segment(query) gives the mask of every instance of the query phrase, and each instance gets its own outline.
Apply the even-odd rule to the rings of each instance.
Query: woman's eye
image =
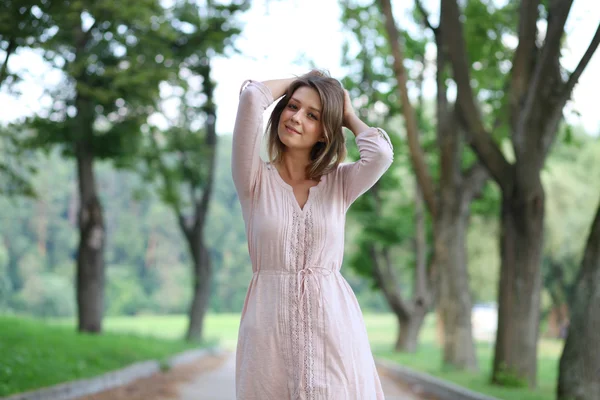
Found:
[[[317,120],[317,119],[316,115],[315,115],[311,113],[309,113],[309,117],[315,120]]]
[[[296,110],[294,109],[298,108],[293,104],[288,104],[288,108]]]

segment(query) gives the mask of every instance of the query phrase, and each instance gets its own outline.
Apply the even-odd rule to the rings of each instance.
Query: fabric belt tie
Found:
[[[321,287],[318,279],[316,274],[320,274],[324,276],[330,275],[332,271],[330,269],[319,267],[308,267],[298,271],[297,275],[298,277],[298,300],[300,304],[304,297],[306,290],[306,286],[309,278],[312,278],[315,283],[315,287],[317,288],[318,296],[317,294],[318,301],[320,306],[322,306],[321,295]]]

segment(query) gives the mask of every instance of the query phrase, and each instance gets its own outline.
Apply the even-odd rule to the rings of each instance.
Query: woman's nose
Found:
[[[291,117],[292,121],[299,123],[300,121],[300,110],[297,110]]]

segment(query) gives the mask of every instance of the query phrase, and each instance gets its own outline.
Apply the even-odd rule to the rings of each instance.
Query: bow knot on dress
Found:
[[[320,274],[326,276],[330,275],[332,271],[328,269],[320,267],[308,267],[298,271],[298,300],[300,304],[304,297],[306,291],[306,287],[308,279],[313,278],[313,281],[317,290],[317,298],[321,307],[322,305],[321,296],[321,287],[319,281],[315,274]]]

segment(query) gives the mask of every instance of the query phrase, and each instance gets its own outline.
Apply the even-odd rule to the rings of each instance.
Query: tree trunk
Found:
[[[591,230],[571,301],[571,320],[565,344],[559,366],[559,378],[557,394],[557,400],[595,400],[600,398],[600,252],[600,207],[599,205]]]
[[[406,301],[403,297],[400,285],[392,270],[392,266],[388,256],[389,254],[386,249],[379,251],[374,248],[376,247],[372,245],[368,247],[373,269],[373,276],[375,281],[380,288],[392,312],[397,318],[399,330],[395,345],[395,350],[405,352],[415,352],[417,348],[420,330],[431,305],[431,298],[428,293],[421,294],[415,293],[415,299]]]
[[[556,339],[563,339],[566,337],[565,332],[565,327],[567,327],[569,322],[569,312],[566,304],[555,303],[553,300],[553,305],[548,315],[548,326],[547,330],[544,334],[545,337]]]
[[[417,348],[420,330],[433,302],[431,291],[430,275],[427,266],[427,250],[426,231],[422,193],[418,184],[415,186],[415,238],[414,242],[416,258],[415,270],[413,284],[413,299],[405,299],[402,292],[402,285],[398,280],[394,271],[388,248],[378,250],[373,244],[369,245],[369,255],[371,259],[374,280],[381,290],[391,310],[397,318],[399,329],[395,347],[395,351],[410,352],[415,352]],[[377,216],[379,213],[381,200],[378,194],[379,187],[377,182],[371,190],[377,209]]]
[[[495,346],[495,354],[492,379],[494,383],[507,384],[506,378],[525,380],[530,387],[535,387],[537,370],[537,344],[539,333],[541,274],[540,268],[543,242],[544,207],[544,191],[539,179],[536,183],[525,189],[515,188],[512,197],[503,196],[501,215],[501,274],[499,284],[498,328]]]
[[[193,247],[194,261],[194,276],[193,297],[189,312],[189,324],[186,336],[186,340],[191,341],[201,341],[203,337],[204,318],[207,310],[210,296],[210,285],[212,273],[211,268],[209,253],[202,240],[199,240],[189,246]]]
[[[99,200],[96,188],[93,167],[93,153],[89,141],[82,139],[76,143],[76,156],[77,162],[80,200],[79,221],[80,240],[78,248],[77,261],[77,283],[78,329],[82,332],[101,332],[104,303],[104,293],[105,277],[103,253],[105,241],[105,233],[102,207]]]
[[[398,335],[395,346],[395,351],[413,353],[417,350],[419,335],[425,318],[428,312],[428,308],[423,306],[419,306],[415,304],[415,306],[410,314],[406,315],[396,315],[399,322],[399,328]]]
[[[443,361],[445,365],[450,365],[460,369],[477,370],[478,366],[472,332],[471,316],[472,304],[467,267],[466,244],[466,237],[469,219],[468,205],[460,210],[451,210],[447,207],[440,207],[440,215],[436,222],[435,233],[435,252],[436,262],[440,276],[439,283],[439,307],[444,329],[443,354]]]
[[[21,259],[26,253],[25,249],[19,251],[13,247],[13,243],[12,243],[8,236],[3,236],[4,244],[8,254],[7,267],[7,273],[11,287],[11,292],[15,293],[21,290],[24,285],[24,281],[20,273],[19,268],[19,264]]]
[[[204,167],[207,171],[206,180],[203,186],[201,199],[195,203],[194,224],[190,231],[180,215],[180,222],[188,239],[189,245],[194,262],[194,290],[192,302],[189,313],[189,324],[186,339],[190,341],[200,341],[203,337],[203,327],[204,317],[209,304],[212,269],[209,251],[204,242],[204,229],[214,183],[217,141],[216,128],[216,110],[214,102],[214,84],[210,77],[211,69],[210,62],[207,58],[207,64],[199,71],[203,79],[203,90],[207,98],[203,109],[206,115],[206,135],[205,144],[207,152]]]

